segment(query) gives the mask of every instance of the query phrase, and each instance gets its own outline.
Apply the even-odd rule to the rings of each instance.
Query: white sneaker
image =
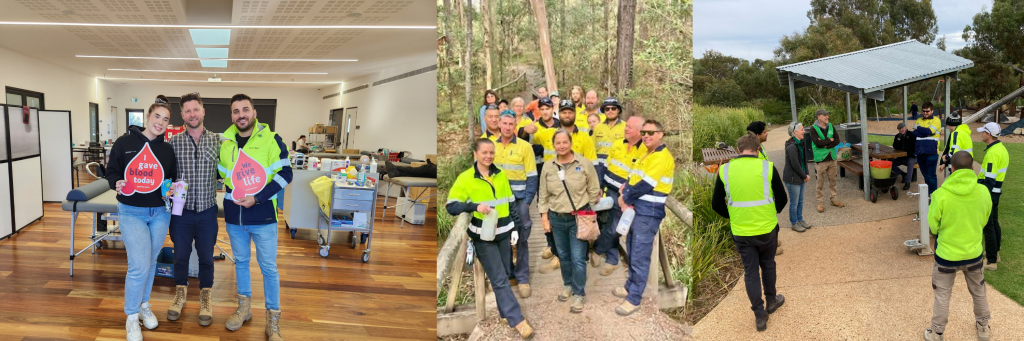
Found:
[[[127,317],[126,326],[126,337],[127,341],[142,341],[143,339],[139,322],[139,314],[132,314]]]
[[[141,312],[140,314],[143,322],[146,328],[151,330],[158,327],[158,321],[156,317],[151,310],[151,306],[149,302],[141,304]]]

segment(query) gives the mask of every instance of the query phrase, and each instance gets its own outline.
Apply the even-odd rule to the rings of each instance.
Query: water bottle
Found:
[[[359,172],[358,170],[358,175],[356,183],[357,183],[357,186],[362,187],[365,185],[366,175],[366,171],[367,171],[366,167],[360,167]]]
[[[621,235],[626,235],[629,231],[633,219],[635,215],[635,212],[633,208],[626,208],[623,212],[621,216],[618,224],[616,228],[616,232]]]
[[[371,163],[370,164],[370,173],[376,173],[377,171],[377,163],[375,158],[373,158]]]
[[[483,220],[480,230],[480,236],[481,240],[488,241],[493,241],[496,235],[498,215],[497,209],[492,209],[490,213],[487,214]]]
[[[350,167],[351,163],[351,162],[348,156],[347,155],[344,161],[344,165],[343,167],[347,169],[348,168]]]

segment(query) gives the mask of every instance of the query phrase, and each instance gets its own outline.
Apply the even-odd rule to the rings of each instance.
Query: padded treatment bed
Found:
[[[437,187],[437,178],[401,177],[391,178],[386,176],[381,180],[388,183],[385,198],[384,209],[381,216],[383,218],[386,213],[387,208],[397,207],[397,204],[391,207],[387,206],[387,203],[392,185],[396,185],[400,186],[404,197],[408,197],[410,187],[411,188],[428,187],[433,188]],[[419,193],[417,197],[412,199],[415,202],[421,202],[425,204],[427,199],[434,197],[436,193],[423,197],[426,191]],[[405,212],[401,213],[402,222],[400,227],[404,229],[405,216],[412,207],[412,205],[405,205]],[[397,208],[396,215],[398,215]]]
[[[97,228],[99,220],[117,221],[117,205],[116,192],[110,189],[108,182],[103,178],[71,190],[61,205],[62,210],[71,212],[70,273],[73,277],[74,260],[78,255],[91,248],[94,255],[96,251],[96,245],[105,239],[114,240],[120,240],[119,226],[109,230],[105,234],[97,236]],[[92,213],[93,217],[91,238],[94,242],[75,253],[75,225],[79,213]],[[222,201],[225,194],[217,192],[217,203],[219,210],[218,217],[223,217]],[[214,244],[218,249],[234,262],[232,258],[223,251],[219,245]],[[115,233],[119,234],[116,236],[110,236]],[[220,242],[227,243],[219,238]]]

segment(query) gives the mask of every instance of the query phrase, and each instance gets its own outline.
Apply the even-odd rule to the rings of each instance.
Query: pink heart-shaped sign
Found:
[[[239,201],[248,195],[254,195],[260,192],[266,185],[269,181],[268,173],[270,173],[267,168],[245,153],[245,150],[239,150],[239,156],[232,170],[231,178],[232,192],[232,200]]]
[[[122,195],[129,196],[135,193],[150,193],[160,189],[164,176],[164,171],[160,163],[151,149],[149,143],[146,143],[141,151],[139,151],[125,167],[124,175],[125,183],[121,190]]]

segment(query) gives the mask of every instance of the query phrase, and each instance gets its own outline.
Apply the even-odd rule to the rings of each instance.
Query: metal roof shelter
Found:
[[[794,90],[801,87],[816,85],[824,86],[846,92],[847,117],[851,122],[850,109],[850,93],[858,95],[860,106],[860,120],[863,124],[861,131],[863,143],[867,143],[867,98],[884,101],[884,90],[904,86],[904,121],[906,121],[907,103],[907,84],[944,76],[945,82],[945,114],[949,114],[950,109],[949,94],[950,90],[949,79],[960,71],[975,66],[972,61],[913,40],[892,44],[824,58],[776,67],[780,85],[789,87],[790,101],[793,120],[798,121]],[[870,183],[869,162],[863,162],[864,199],[869,201]],[[869,160],[868,148],[862,148],[863,160]]]

